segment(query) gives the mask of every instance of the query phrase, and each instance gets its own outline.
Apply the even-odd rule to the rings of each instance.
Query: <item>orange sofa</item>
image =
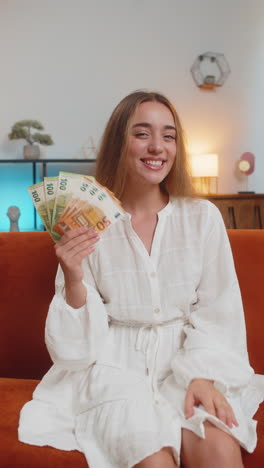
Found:
[[[0,311],[0,446],[0,468],[88,468],[84,456],[76,451],[61,451],[48,447],[29,446],[18,441],[17,432],[19,413],[24,403],[31,399],[32,393],[38,382],[51,365],[50,359],[44,343],[44,327],[48,306],[54,293],[54,280],[57,264],[52,241],[47,232],[27,232],[23,233],[0,233],[0,280],[1,288]],[[250,360],[256,372],[264,375],[264,349],[263,345],[264,303],[263,289],[264,285],[264,230],[228,230],[241,289],[246,319]],[[264,468],[264,406],[262,404],[255,417],[258,421],[258,446],[253,454],[243,453],[245,467]]]

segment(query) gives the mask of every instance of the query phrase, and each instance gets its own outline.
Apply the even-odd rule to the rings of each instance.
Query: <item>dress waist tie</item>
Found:
[[[182,323],[182,327],[188,323],[188,319],[182,317],[178,317],[168,321],[158,322],[153,323],[141,322],[122,321],[112,318],[111,317],[110,323],[115,325],[129,327],[138,328],[138,331],[135,346],[136,351],[143,351],[146,357],[146,364],[147,374],[149,375],[151,388],[155,402],[158,403],[159,399],[158,398],[159,393],[158,390],[156,374],[157,372],[157,357],[161,338],[162,328],[171,326]],[[143,332],[148,329],[150,330],[149,339],[146,347],[144,347],[145,337]]]

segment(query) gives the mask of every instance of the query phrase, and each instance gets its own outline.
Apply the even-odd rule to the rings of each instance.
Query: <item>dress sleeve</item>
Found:
[[[196,290],[197,300],[190,312],[187,325],[183,328],[186,335],[184,344],[172,361],[172,368],[177,383],[186,389],[193,378],[203,378],[213,380],[216,387],[222,392],[229,393],[248,384],[254,373],[253,369],[249,365],[247,349],[244,315],[242,301],[231,249],[226,229],[219,211],[212,203],[208,204],[208,219],[206,231],[203,242],[203,260],[200,280]]]
[[[66,369],[78,370],[86,368],[95,362],[108,334],[108,319],[103,300],[98,291],[87,258],[83,262],[84,278],[83,283],[86,288],[87,292],[86,304],[80,308],[75,309],[68,305],[65,300],[64,289],[64,273],[59,265],[55,282],[55,294],[49,308],[45,329],[45,342],[50,355],[54,363]]]

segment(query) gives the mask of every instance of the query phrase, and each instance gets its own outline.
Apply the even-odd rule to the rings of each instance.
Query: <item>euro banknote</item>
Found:
[[[61,172],[59,173],[57,193],[53,214],[52,227],[53,231],[62,235],[65,232],[70,229],[75,229],[82,226],[92,227],[99,232],[104,231],[109,226],[115,222],[125,214],[119,201],[106,189],[94,180],[86,176],[81,177],[71,173]]]
[[[57,188],[58,177],[44,177],[44,193],[48,215],[50,226],[52,225],[53,212]]]
[[[108,189],[97,182],[94,177],[85,175],[65,172],[60,172],[57,177],[45,177],[43,181],[27,188],[35,207],[45,227],[49,232],[54,241],[57,242],[63,234],[69,230],[84,226],[89,227],[94,227],[95,230],[101,233],[124,216],[124,211],[119,200]]]
[[[45,183],[42,182],[32,185],[27,188],[30,196],[35,207],[35,208],[39,215],[46,229],[50,232],[51,228],[51,224],[50,222],[48,213],[46,200],[44,192],[44,184]]]

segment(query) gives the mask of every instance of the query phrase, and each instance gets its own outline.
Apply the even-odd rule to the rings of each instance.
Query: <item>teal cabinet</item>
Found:
[[[26,188],[30,185],[42,181],[44,176],[57,176],[60,171],[79,173],[87,175],[94,175],[95,167],[95,160],[85,159],[81,160],[73,159],[60,159],[16,160],[0,159],[0,231],[9,231],[10,227],[10,222],[7,213],[9,206],[17,206],[21,214],[18,223],[20,231],[25,231],[44,230],[42,223],[34,208]]]

